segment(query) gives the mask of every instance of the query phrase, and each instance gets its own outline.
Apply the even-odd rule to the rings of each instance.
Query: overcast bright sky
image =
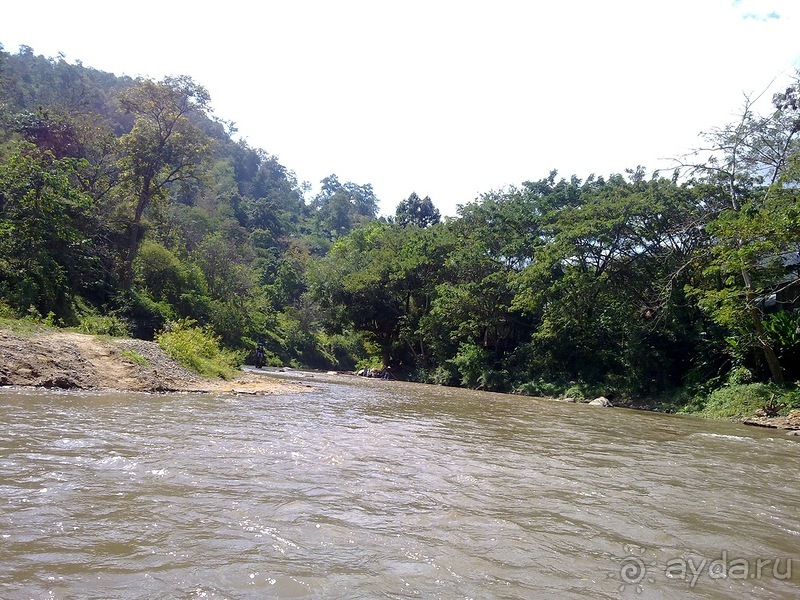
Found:
[[[544,177],[554,168],[564,177],[617,174],[641,164],[650,171],[667,165],[660,159],[674,157],[698,145],[697,133],[730,122],[746,94],[761,93],[777,78],[776,89],[787,85],[800,63],[800,2],[796,0],[400,0],[231,0],[216,2],[139,0],[134,2],[40,0],[4,3],[0,20],[0,44],[14,54],[21,43],[48,57],[63,53],[67,60],[112,73],[159,79],[166,75],[189,75],[209,90],[216,116],[234,122],[247,142],[274,155],[301,180],[314,184],[334,172],[342,182],[372,183],[384,214],[393,214],[398,203],[413,192],[430,197],[443,214],[454,215],[456,205],[468,203],[484,192]],[[771,91],[763,98],[766,111]]]

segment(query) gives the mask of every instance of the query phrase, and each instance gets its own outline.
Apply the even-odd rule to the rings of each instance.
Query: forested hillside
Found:
[[[230,124],[215,117],[207,90],[186,75],[157,81],[125,78],[38,55],[25,46],[15,54],[0,50],[0,314],[150,339],[165,328],[204,327],[231,349],[248,349],[265,340],[273,364],[348,369],[389,365],[405,379],[533,394],[652,396],[671,399],[674,408],[730,407],[744,401],[777,412],[781,401],[796,405],[795,382],[800,376],[799,191],[800,167],[798,84],[777,95],[765,117],[746,104],[738,120],[711,130],[700,153],[676,162],[675,173],[649,174],[642,166],[606,176],[560,178],[555,171],[463,203],[457,217],[442,221],[431,199],[411,193],[391,218],[377,218],[378,200],[370,186],[327,177],[314,197],[270,152],[237,140]]]

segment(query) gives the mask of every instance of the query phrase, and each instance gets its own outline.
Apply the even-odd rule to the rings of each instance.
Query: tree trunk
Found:
[[[777,384],[783,384],[785,380],[783,374],[779,359],[773,347],[763,326],[760,313],[754,302],[752,287],[752,281],[748,269],[743,267],[742,272],[746,293],[746,301],[752,323],[754,333],[763,352],[769,369],[772,381]]]
[[[756,307],[752,306],[750,310],[752,319],[754,323],[754,329],[765,357],[771,376],[772,381],[777,384],[783,384],[785,381],[782,368],[777,354],[769,341],[765,330],[764,329],[760,318],[761,316]]]
[[[141,235],[141,220],[145,209],[150,200],[149,185],[149,181],[143,190],[140,194],[131,226],[128,249],[123,266],[121,285],[124,291],[131,290],[133,275],[133,263],[138,253],[138,249]]]
[[[138,242],[141,228],[139,222],[135,222],[131,224],[128,247],[122,270],[121,279],[121,283],[123,291],[129,291],[132,286],[133,270],[132,265],[138,251]]]

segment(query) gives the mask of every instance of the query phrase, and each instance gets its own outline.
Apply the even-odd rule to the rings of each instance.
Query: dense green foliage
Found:
[[[394,216],[377,218],[378,201],[371,186],[326,177],[314,197],[275,157],[235,139],[231,126],[213,117],[208,92],[187,77],[133,80],[38,56],[25,46],[15,55],[0,50],[0,304],[5,312],[93,330],[112,329],[147,338],[180,338],[177,347],[195,347],[204,339],[244,354],[264,340],[272,364],[334,368],[391,365],[395,373],[414,380],[519,393],[669,397],[710,414],[737,416],[791,390],[800,376],[800,321],[798,180],[800,175],[798,84],[775,97],[771,114],[762,118],[747,103],[739,121],[708,133],[702,154],[677,162],[675,173],[648,175],[642,167],[605,177],[559,178],[557,173],[486,194],[459,207],[458,217],[443,220],[429,197],[400,199]]]
[[[317,197],[306,199],[304,188],[274,156],[234,139],[229,125],[211,117],[208,92],[187,77],[169,77],[160,82],[117,77],[58,59],[37,56],[26,46],[15,55],[0,50],[0,296],[5,310],[18,316],[35,315],[91,332],[124,332],[151,339],[169,323],[190,317],[216,334],[229,349],[249,349],[259,340],[267,341],[274,362],[335,366],[338,362],[331,337],[320,329],[306,300],[305,270],[312,259],[325,253],[333,241],[376,216],[377,200],[370,186],[339,181],[335,175],[326,178]]]
[[[204,328],[197,327],[195,322],[189,319],[185,319],[178,322],[174,322],[157,336],[158,343],[170,357],[178,361],[204,376],[211,377],[231,378],[240,363],[240,358],[237,353],[223,348],[220,344],[219,338],[208,327]]]

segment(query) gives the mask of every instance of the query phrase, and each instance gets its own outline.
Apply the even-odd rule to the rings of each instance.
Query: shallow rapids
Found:
[[[65,393],[0,389],[0,599],[77,598],[475,598],[797,598],[800,580],[800,483],[797,461],[800,440],[780,432],[696,419],[354,377],[304,373],[270,374],[313,382],[317,391],[294,395],[244,396]]]

